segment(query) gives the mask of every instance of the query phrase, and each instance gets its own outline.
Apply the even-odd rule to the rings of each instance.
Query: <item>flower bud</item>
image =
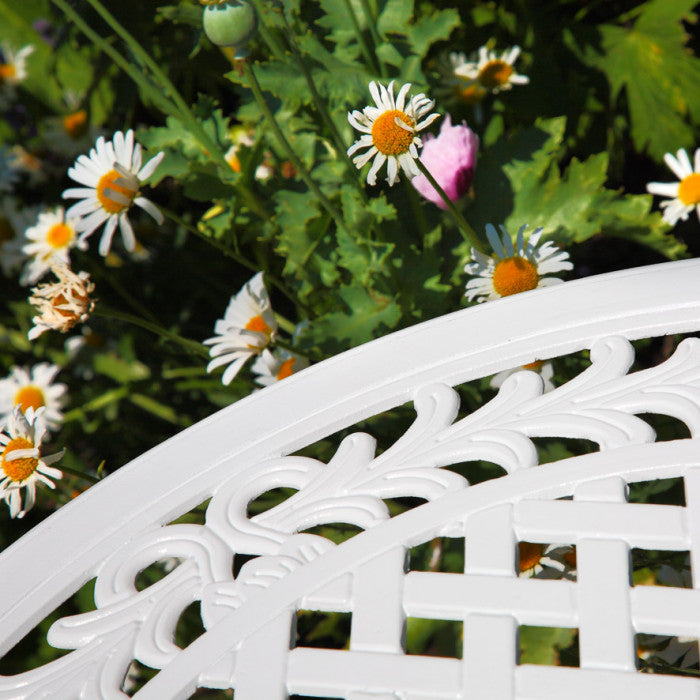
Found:
[[[424,143],[419,159],[453,202],[464,196],[469,189],[473,179],[479,143],[478,137],[464,124],[452,126],[450,114],[446,114],[442,123],[439,135],[436,137],[429,135],[424,138]],[[421,174],[411,180],[412,184],[421,195],[443,209],[447,208],[442,198],[432,186],[425,176]]]
[[[257,27],[257,19],[254,8],[244,0],[199,0],[206,5],[203,15],[203,28],[206,35],[213,44],[224,47],[236,47],[237,58],[244,55],[244,48],[255,32]]]

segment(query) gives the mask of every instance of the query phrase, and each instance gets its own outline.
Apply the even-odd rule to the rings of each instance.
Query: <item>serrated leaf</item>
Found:
[[[622,25],[600,25],[600,51],[589,46],[585,52],[586,61],[604,71],[610,83],[613,99],[625,88],[631,119],[631,133],[638,151],[648,150],[651,155],[660,160],[666,152],[674,152],[680,147],[695,146],[694,132],[688,121],[691,117],[696,123],[700,115],[700,61],[684,46],[687,39],[681,20],[692,21],[695,0],[651,0],[632,12],[633,21],[629,21],[630,15],[621,18]]]
[[[409,28],[408,36],[414,53],[420,56],[424,56],[432,44],[438,41],[447,39],[451,33],[460,23],[460,16],[456,9],[448,9],[446,10],[437,11],[430,15],[422,18]]]
[[[414,0],[388,0],[380,13],[377,20],[377,28],[380,33],[385,34],[397,34],[403,36],[406,34],[407,28],[409,23],[412,18],[414,9]]]

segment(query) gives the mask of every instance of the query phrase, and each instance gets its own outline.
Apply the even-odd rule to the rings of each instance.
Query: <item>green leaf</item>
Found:
[[[572,644],[576,635],[576,630],[568,628],[539,627],[531,626],[521,626],[520,630],[521,664],[540,664],[552,666],[557,665],[559,660],[559,651]]]
[[[414,4],[414,0],[388,0],[378,17],[377,24],[378,31],[383,34],[396,34],[405,36],[408,25],[413,16]]]
[[[424,56],[432,44],[441,40],[446,40],[454,29],[460,24],[460,16],[456,9],[447,9],[422,18],[411,27],[409,29],[408,36],[414,53],[420,56]]]
[[[150,375],[150,369],[142,363],[136,360],[132,360],[128,361],[115,354],[107,353],[102,353],[95,355],[93,364],[95,372],[106,376],[119,383],[125,383],[147,379]]]
[[[357,286],[346,286],[339,289],[338,294],[348,308],[348,312],[331,312],[315,320],[309,327],[308,331],[303,337],[304,342],[308,339],[333,351],[345,349],[368,341],[395,327],[401,317],[401,311],[395,300],[383,294]]]
[[[603,71],[609,80],[613,99],[625,88],[631,120],[631,134],[638,150],[648,150],[651,155],[660,160],[665,152],[674,152],[680,147],[691,147],[695,145],[694,132],[688,121],[697,123],[700,118],[700,61],[684,46],[688,39],[680,20],[694,21],[692,9],[697,4],[695,0],[651,0],[620,19],[621,25],[600,25],[600,51],[588,46],[584,53],[586,61]]]

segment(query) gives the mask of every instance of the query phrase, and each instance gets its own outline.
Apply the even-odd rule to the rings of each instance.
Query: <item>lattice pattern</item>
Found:
[[[254,459],[252,450],[207,455],[207,441],[183,434],[172,440],[186,460],[212,460],[211,474],[227,474],[209,487],[196,485],[196,475],[164,494],[159,516],[147,512],[151,504],[142,502],[133,515],[143,525],[91,565],[67,576],[52,600],[26,616],[30,625],[64,594],[96,575],[96,611],[60,620],[49,631],[50,644],[75,651],[56,662],[12,678],[0,678],[0,697],[125,698],[120,686],[132,659],[162,671],[135,696],[141,700],[184,697],[196,687],[234,688],[236,700],[282,699],[291,694],[359,700],[423,700],[441,698],[700,697],[697,680],[637,673],[635,633],[700,636],[699,559],[700,509],[700,341],[689,339],[661,366],[627,375],[634,358],[629,341],[615,336],[592,343],[590,368],[557,390],[543,396],[541,378],[528,371],[511,376],[491,403],[460,419],[458,394],[441,381],[417,381],[411,390],[417,416],[413,425],[378,457],[373,437],[358,432],[345,439],[328,465],[306,457],[284,456],[300,446],[296,437]],[[518,666],[518,628],[522,625],[578,628],[580,637],[580,668]],[[630,551],[631,547],[690,552],[694,589],[630,586]],[[463,623],[463,659],[405,655],[402,638],[407,616],[457,621]],[[573,543],[577,553],[576,581],[523,579],[516,575],[517,542]],[[294,620],[298,609],[349,612],[352,616],[349,650],[292,648]],[[408,549],[438,536],[465,538],[465,573],[405,572]],[[679,475],[685,479],[686,507],[626,503],[626,483]],[[581,437],[598,443],[600,452],[539,467],[532,437]],[[503,466],[508,476],[472,488],[463,477],[440,467],[480,458]],[[636,415],[648,411],[677,417],[689,427],[693,439],[654,444],[654,430]],[[183,651],[174,644],[173,632],[181,612],[198,599],[207,633]],[[248,518],[248,502],[279,485],[298,490],[281,506]],[[351,523],[364,531],[339,546],[304,529],[333,522]],[[139,572],[153,563],[174,558],[182,562],[161,580],[139,593],[134,584]],[[161,525],[211,496],[204,525]],[[391,519],[383,499],[418,495],[426,504]],[[53,516],[57,535],[71,536],[70,506]],[[232,560],[238,554],[255,555],[233,579]],[[211,435],[216,416],[195,434]],[[86,499],[104,509],[105,500],[88,492]],[[339,424],[333,415],[327,417],[325,435]],[[47,557],[51,557],[51,539],[43,529]],[[450,358],[442,376],[454,375]],[[543,301],[559,292],[544,290]],[[591,303],[585,288],[580,302]],[[516,302],[513,317],[523,315]]]

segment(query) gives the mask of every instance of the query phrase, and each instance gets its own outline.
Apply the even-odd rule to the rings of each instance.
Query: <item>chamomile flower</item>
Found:
[[[28,242],[22,247],[22,251],[29,259],[20,278],[20,283],[26,285],[35,283],[56,263],[68,264],[70,260],[69,251],[74,247],[78,246],[84,249],[87,244],[80,244],[76,228],[78,219],[66,219],[63,206],[41,212],[35,225],[26,229],[24,235]]]
[[[136,244],[135,236],[127,215],[128,211],[134,204],[145,210],[160,224],[164,217],[154,204],[139,194],[140,187],[143,181],[151,176],[164,156],[161,151],[142,166],[142,153],[140,144],[134,142],[134,131],[130,130],[125,134],[118,130],[111,141],[105,141],[104,137],[99,137],[89,156],[80,155],[68,173],[71,178],[85,187],[71,188],[63,192],[64,199],[81,199],[66,211],[67,217],[81,217],[76,227],[83,242],[97,229],[104,224],[104,229],[99,246],[99,252],[103,257],[108,254],[117,223],[120,229],[125,248],[129,251],[133,250]]]
[[[26,412],[30,408],[36,410],[43,407],[42,419],[49,430],[55,430],[60,424],[63,418],[62,409],[64,402],[64,395],[67,388],[65,384],[54,382],[54,378],[60,369],[57,365],[46,363],[40,363],[29,369],[14,366],[7,378],[0,380],[0,425],[5,424],[15,407],[19,406],[21,410]]]
[[[255,361],[251,367],[252,372],[255,374],[255,382],[262,386],[269,386],[296,373],[310,365],[308,359],[295,353],[284,350],[280,350],[274,354],[265,348],[262,353]]]
[[[465,265],[465,272],[476,277],[466,284],[466,296],[471,301],[475,299],[479,302],[491,300],[541,287],[559,283],[563,280],[546,275],[573,268],[568,253],[560,250],[549,241],[537,246],[543,229],[538,227],[530,236],[526,244],[523,236],[527,225],[522,225],[517,234],[516,248],[504,226],[500,226],[501,236],[492,224],[486,224],[486,230],[488,239],[494,251],[494,256],[488,256],[474,249],[471,250],[473,261]]]
[[[57,278],[59,282],[42,284],[32,289],[32,295],[28,300],[40,314],[32,319],[34,326],[28,333],[28,339],[33,340],[47,330],[52,329],[64,333],[70,330],[78,324],[85,321],[94,307],[94,302],[89,295],[95,290],[87,272],[74,273],[67,266],[58,264],[51,269]]]
[[[36,410],[29,408],[25,413],[17,405],[11,413],[4,431],[0,433],[0,495],[9,507],[11,518],[22,518],[34,505],[36,498],[36,488],[38,483],[42,483],[52,489],[56,486],[52,480],[63,477],[61,470],[48,466],[61,458],[66,450],[49,455],[42,455],[41,444],[46,431],[45,423],[42,419],[43,407]],[[22,504],[22,489],[26,501]]]
[[[227,386],[234,378],[248,359],[261,353],[266,346],[275,340],[277,332],[277,323],[274,317],[267,291],[263,282],[262,271],[250,279],[236,295],[231,298],[223,318],[216,321],[214,332],[216,336],[205,340],[204,344],[211,345],[210,354],[212,358],[207,367],[207,373],[223,365],[228,365],[222,376],[222,383]]]
[[[0,62],[0,88],[10,91],[27,77],[27,73],[26,64],[28,56],[34,52],[34,46],[29,44],[16,51],[6,42],[2,42],[0,45],[2,52],[2,59]]]
[[[552,380],[554,375],[554,369],[552,363],[539,360],[537,361],[512,369],[500,372],[493,376],[489,383],[490,387],[494,389],[499,389],[508,377],[515,373],[523,370],[527,370],[537,372],[543,380],[543,394],[553,390],[555,386]]]
[[[454,54],[454,75],[467,81],[465,89],[473,85],[475,91],[481,89],[495,94],[503,90],[509,90],[514,85],[520,85],[529,83],[529,77],[515,73],[514,64],[520,54],[521,50],[518,45],[504,51],[500,56],[494,51],[484,46],[480,47],[476,56],[472,56],[470,61],[462,54]]]
[[[397,96],[393,95],[393,80],[387,87],[370,81],[369,90],[377,107],[367,106],[361,112],[356,110],[348,114],[348,120],[352,126],[363,134],[348,150],[349,157],[363,148],[367,151],[353,158],[353,162],[359,170],[374,157],[374,161],[367,175],[368,184],[375,185],[378,171],[386,161],[388,174],[387,181],[391,187],[398,179],[399,168],[403,169],[409,179],[421,173],[414,162],[418,157],[417,149],[423,145],[417,133],[433,122],[440,115],[436,113],[428,114],[434,106],[434,102],[421,93],[406,100],[411,84],[407,83],[402,86]]]
[[[571,579],[576,579],[576,557],[575,550],[571,545],[544,544],[528,542],[518,542],[518,574],[520,578]]]
[[[673,226],[680,220],[687,220],[690,213],[695,210],[700,219],[700,147],[694,153],[694,168],[687,153],[684,149],[678,150],[675,157],[670,153],[665,154],[664,159],[667,165],[680,180],[676,183],[664,183],[652,182],[647,184],[647,192],[672,199],[659,204],[663,210],[663,219]]]

